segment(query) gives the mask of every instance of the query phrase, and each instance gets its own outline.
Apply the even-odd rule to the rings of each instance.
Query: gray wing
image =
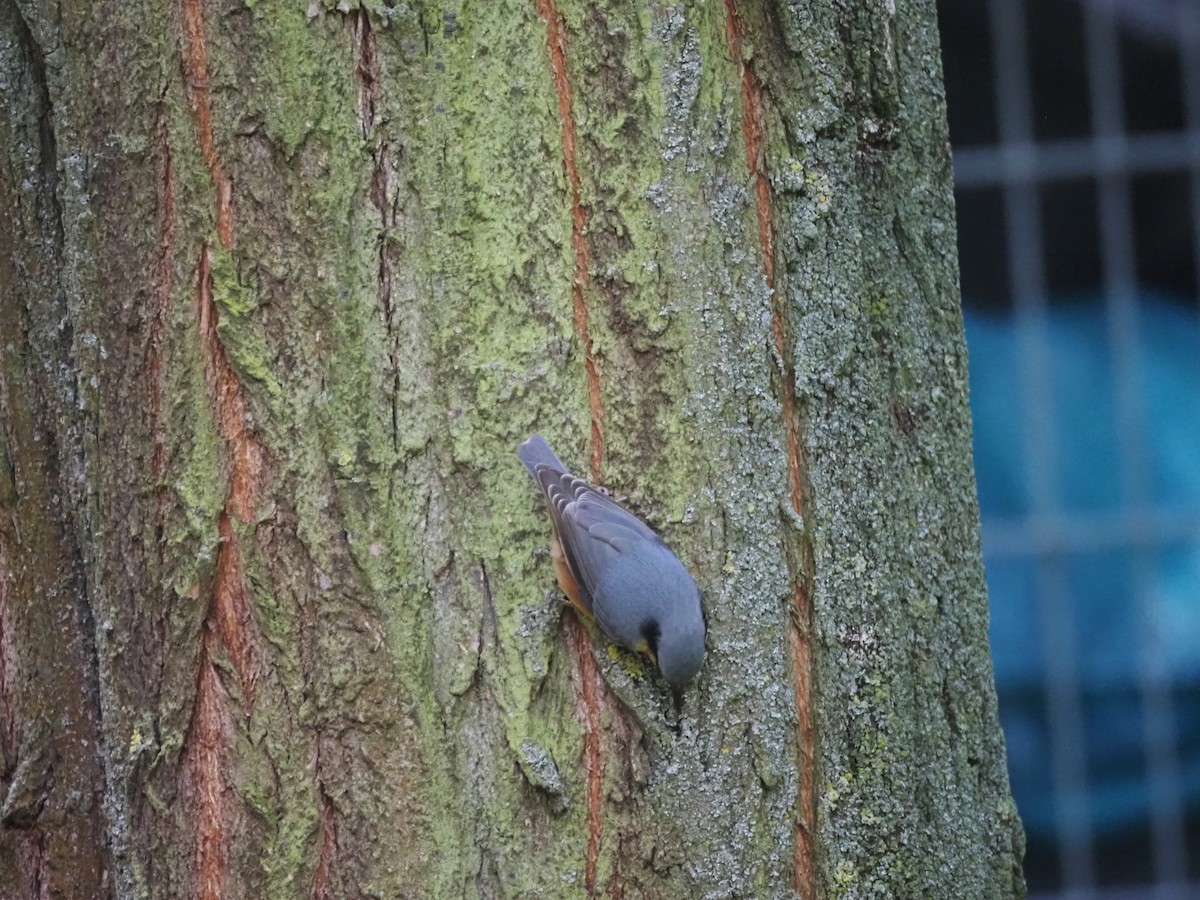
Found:
[[[601,620],[602,611],[596,609],[593,600],[601,575],[619,560],[635,541],[647,540],[666,548],[660,537],[638,518],[582,479],[570,474],[540,435],[533,435],[518,447],[519,457],[548,499],[552,518],[568,565],[579,587],[582,601],[604,629],[612,634],[611,625]]]
[[[636,540],[649,540],[657,544],[663,543],[656,533],[633,515],[583,480],[564,471],[556,471],[547,466],[537,466],[536,478],[549,499],[551,512],[567,562],[580,587],[585,602],[594,615],[598,613],[591,602],[601,575],[608,567],[618,563],[621,557]]]

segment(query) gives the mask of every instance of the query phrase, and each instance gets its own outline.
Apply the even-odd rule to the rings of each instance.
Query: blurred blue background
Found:
[[[1200,236],[1200,0],[938,0],[955,172],[961,270],[985,559],[991,604],[991,641],[1012,786],[1027,832],[1026,872],[1032,894],[1042,898],[1200,898]]]

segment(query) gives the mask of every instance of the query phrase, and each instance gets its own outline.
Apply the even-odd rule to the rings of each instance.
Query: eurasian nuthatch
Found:
[[[572,476],[540,435],[533,435],[517,448],[518,456],[547,498],[555,533],[550,549],[558,582],[570,600],[617,642],[634,651],[649,654],[671,685],[680,686],[694,678],[704,660],[706,627],[699,591],[688,571],[661,538],[642,521],[582,479]]]

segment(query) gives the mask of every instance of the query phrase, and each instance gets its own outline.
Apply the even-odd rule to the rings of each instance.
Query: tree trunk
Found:
[[[490,0],[472,3],[195,0],[69,3],[0,0],[0,280],[0,798],[0,894],[17,897],[1007,897],[1022,894],[1020,826],[1009,795],[989,657],[955,253],[950,169],[933,0],[627,2],[623,0]],[[710,623],[708,662],[678,704],[655,672],[565,611],[548,556],[549,520],[513,449],[531,431],[657,526],[698,578]]]

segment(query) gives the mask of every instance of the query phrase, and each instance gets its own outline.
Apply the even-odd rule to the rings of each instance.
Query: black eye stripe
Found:
[[[661,629],[657,620],[653,619],[647,619],[641,625],[639,629],[639,633],[645,641],[653,654],[657,655],[658,649],[658,645],[661,634]]]

